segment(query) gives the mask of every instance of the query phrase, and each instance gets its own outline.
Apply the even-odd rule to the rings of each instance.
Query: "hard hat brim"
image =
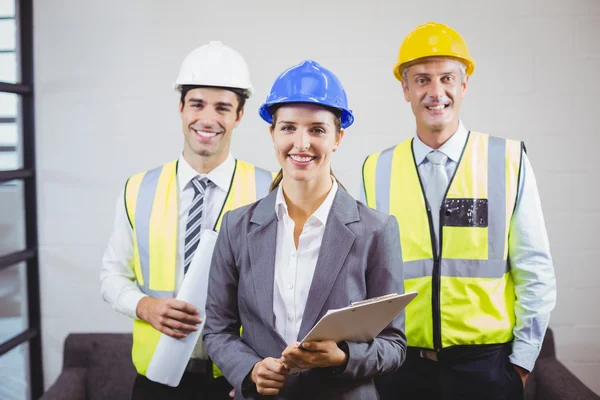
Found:
[[[439,55],[434,55],[423,57],[416,58],[414,59],[401,62],[399,61],[394,64],[393,73],[397,80],[401,82],[403,81],[402,72],[405,67],[409,64],[412,65],[417,64],[420,59],[424,61],[429,58],[449,58],[454,59],[464,64],[466,68],[466,74],[470,77],[474,71],[475,67],[473,59],[458,56],[454,55],[445,55],[441,54]]]
[[[203,84],[196,81],[178,81],[173,84],[173,89],[180,92],[183,86],[187,85],[194,86],[209,87],[226,89],[230,88],[231,89],[236,89],[244,91],[246,94],[246,98],[250,98],[254,91],[253,86],[247,87],[241,87],[232,85],[222,84],[217,85],[213,83],[209,84]]]
[[[285,100],[263,104],[259,109],[259,114],[262,119],[267,123],[272,124],[273,118],[270,107],[274,105],[283,105],[288,104],[299,103],[319,105],[324,107],[333,108],[340,110],[341,112],[340,120],[342,129],[346,129],[354,123],[354,116],[351,110],[342,109],[331,105],[317,99],[314,99],[314,101],[310,101],[305,99],[296,99],[298,100],[288,99],[290,100]]]

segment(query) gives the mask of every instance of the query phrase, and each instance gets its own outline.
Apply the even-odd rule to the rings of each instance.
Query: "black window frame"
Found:
[[[33,45],[33,0],[15,0],[15,18],[17,33],[17,53],[18,57],[19,83],[0,82],[0,92],[17,94],[20,98],[21,105],[18,119],[20,123],[21,141],[22,168],[0,172],[0,184],[12,181],[19,180],[23,182],[25,218],[25,249],[0,256],[0,270],[25,262],[27,282],[28,328],[10,339],[0,344],[0,357],[24,343],[29,343],[29,369],[30,395],[32,399],[40,398],[44,391],[41,334],[40,294],[39,275],[37,207],[35,148]],[[17,151],[16,147],[12,149],[7,148],[3,151]]]

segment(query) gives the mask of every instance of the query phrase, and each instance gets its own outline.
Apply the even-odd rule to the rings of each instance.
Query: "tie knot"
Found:
[[[193,178],[191,182],[194,189],[196,195],[199,194],[203,194],[205,190],[211,183],[211,182],[208,178],[204,177],[205,178],[199,178],[201,177],[197,176]]]
[[[448,158],[445,154],[439,151],[432,151],[434,152],[430,152],[427,156],[428,161],[433,164],[436,165],[441,165],[445,166],[446,162]]]

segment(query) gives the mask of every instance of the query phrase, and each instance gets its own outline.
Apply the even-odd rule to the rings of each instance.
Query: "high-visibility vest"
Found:
[[[406,332],[409,346],[437,350],[451,346],[504,343],[513,339],[515,292],[508,259],[508,241],[509,225],[516,203],[519,176],[524,148],[522,142],[495,137],[476,132],[470,132],[455,173],[451,180],[440,210],[430,210],[419,175],[410,139],[394,147],[368,157],[363,166],[363,182],[368,206],[396,216],[399,226],[406,292],[415,291],[420,294],[406,308]],[[434,241],[431,212],[440,212],[440,250],[438,254]]]
[[[133,269],[137,283],[143,293],[154,298],[174,298],[174,293],[177,267],[176,263],[178,243],[178,208],[177,161],[172,161],[158,168],[132,176],[127,182],[125,192],[125,201],[128,217],[133,229],[134,247]],[[234,174],[224,203],[213,230],[219,230],[223,216],[226,212],[254,202],[267,195],[273,177],[272,173],[236,159]],[[134,319],[132,359],[138,373],[145,376],[149,364],[161,334],[147,322]]]

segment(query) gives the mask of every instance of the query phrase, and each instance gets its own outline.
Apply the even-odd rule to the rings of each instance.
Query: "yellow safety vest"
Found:
[[[406,332],[409,346],[427,349],[440,350],[449,346],[505,343],[513,339],[515,292],[508,259],[508,237],[510,220],[515,208],[523,148],[522,142],[499,138],[471,131],[440,211],[440,255],[433,244],[434,232],[432,227],[431,212],[421,183],[412,148],[412,139],[367,158],[363,166],[363,182],[368,206],[395,216],[399,225],[406,291],[415,291],[420,294],[406,309]]]
[[[172,161],[158,168],[132,176],[126,183],[125,196],[126,211],[134,233],[134,249],[133,268],[138,286],[146,294],[154,298],[174,298],[176,269],[178,217],[177,161]],[[254,202],[267,195],[273,177],[272,173],[236,159],[234,172],[227,196],[213,230],[219,230],[223,216],[226,212]],[[134,319],[132,359],[138,373],[145,376],[149,364],[161,334],[145,321]],[[219,370],[213,365],[215,376],[221,375]]]

